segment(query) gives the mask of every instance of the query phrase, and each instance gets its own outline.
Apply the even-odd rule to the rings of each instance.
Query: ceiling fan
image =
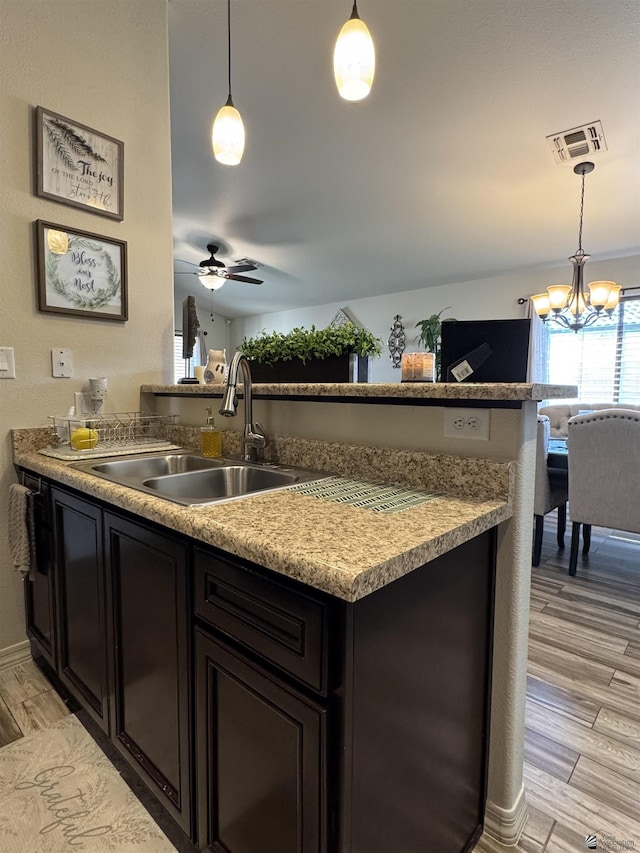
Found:
[[[228,266],[222,261],[215,257],[216,253],[220,247],[212,242],[206,245],[211,256],[198,264],[199,270],[192,272],[175,272],[176,275],[186,274],[197,275],[203,280],[211,276],[222,280],[218,283],[201,281],[204,286],[213,289],[221,287],[225,280],[231,280],[258,285],[263,284],[262,280],[238,274],[258,269],[258,264],[247,258],[238,260],[234,265]],[[191,265],[197,266],[188,261],[182,261]]]

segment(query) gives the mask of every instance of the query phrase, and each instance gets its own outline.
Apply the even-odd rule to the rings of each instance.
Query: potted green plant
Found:
[[[297,327],[288,333],[270,332],[264,331],[255,337],[243,339],[239,349],[251,362],[252,379],[257,382],[331,382],[368,381],[370,358],[381,355],[381,342],[370,332],[349,322],[342,325],[323,329]]]
[[[436,381],[440,381],[441,377],[441,353],[440,348],[442,323],[455,320],[455,318],[448,317],[443,320],[440,318],[443,312],[449,310],[449,306],[441,310],[439,313],[430,315],[429,317],[416,323],[416,328],[420,328],[420,333],[415,337],[415,342],[422,344],[427,352],[434,352],[435,360],[435,367]]]

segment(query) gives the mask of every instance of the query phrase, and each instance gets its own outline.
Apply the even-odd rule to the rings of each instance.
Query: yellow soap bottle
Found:
[[[201,452],[204,457],[218,457],[222,456],[222,450],[221,431],[216,429],[212,412],[212,407],[207,407],[207,412],[206,425],[201,428]]]

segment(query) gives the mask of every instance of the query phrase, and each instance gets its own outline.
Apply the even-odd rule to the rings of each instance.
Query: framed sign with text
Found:
[[[36,195],[118,220],[123,220],[124,144],[114,138],[39,106],[36,110]]]
[[[35,222],[36,230],[36,244],[38,303],[39,310],[43,312],[91,317],[98,319],[123,321],[128,319],[127,304],[127,271],[126,242],[39,220]]]

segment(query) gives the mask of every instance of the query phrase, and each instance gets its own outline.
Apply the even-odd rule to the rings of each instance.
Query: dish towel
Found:
[[[34,527],[33,516],[30,498],[33,494],[29,488],[16,483],[10,485],[9,492],[8,528],[10,549],[15,571],[20,571],[23,577],[30,575],[34,567],[32,557],[32,544],[34,540]]]

